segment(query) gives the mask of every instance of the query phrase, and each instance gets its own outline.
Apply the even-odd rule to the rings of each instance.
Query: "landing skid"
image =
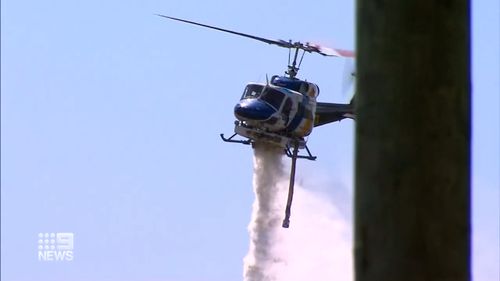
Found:
[[[288,157],[292,158],[292,161],[295,158],[305,159],[314,161],[315,159],[316,161],[317,156],[313,156],[307,146],[304,147],[306,150],[308,154],[309,155],[298,155],[298,152],[297,155],[292,154],[291,150],[289,146],[288,145],[285,149],[285,153]]]
[[[223,141],[233,143],[239,143],[248,145],[252,143],[253,142],[249,139],[244,140],[232,139],[237,135],[236,133],[231,136],[232,137],[226,138],[225,139],[224,134],[220,134],[220,138],[221,137]]]

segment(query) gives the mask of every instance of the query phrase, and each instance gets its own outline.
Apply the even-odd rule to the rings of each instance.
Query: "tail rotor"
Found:
[[[345,60],[342,78],[342,87],[341,92],[343,96],[349,96],[351,99],[355,92],[354,86],[355,76],[356,75],[355,70],[355,63],[354,58],[346,58]]]

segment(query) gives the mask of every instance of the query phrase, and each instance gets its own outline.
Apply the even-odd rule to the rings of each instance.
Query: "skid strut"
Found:
[[[291,169],[289,185],[289,189],[286,208],[285,211],[285,217],[283,221],[282,226],[284,228],[288,228],[290,223],[291,207],[293,198],[295,174],[297,157],[298,153],[299,145],[296,143],[293,150]]]

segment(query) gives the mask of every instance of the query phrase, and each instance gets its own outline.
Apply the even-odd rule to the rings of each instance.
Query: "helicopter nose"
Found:
[[[244,121],[252,120],[257,121],[263,121],[268,119],[272,116],[275,111],[271,106],[264,102],[259,100],[252,100],[248,101],[243,101],[237,104],[234,109],[234,113],[237,119]]]

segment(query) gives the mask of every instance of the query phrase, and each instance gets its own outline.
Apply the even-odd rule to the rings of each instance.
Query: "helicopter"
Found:
[[[230,143],[238,143],[253,146],[257,143],[268,143],[282,148],[284,153],[292,160],[286,209],[282,227],[288,229],[290,222],[291,208],[293,198],[296,164],[297,159],[314,160],[318,157],[312,155],[307,145],[307,138],[311,133],[313,128],[348,118],[355,119],[353,98],[349,104],[317,102],[317,98],[320,92],[318,85],[314,83],[299,79],[297,75],[305,53],[317,53],[324,56],[354,58],[354,52],[347,50],[330,48],[311,43],[296,42],[281,40],[274,40],[234,31],[192,21],[160,14],[155,15],[168,19],[232,34],[256,40],[288,49],[288,65],[285,75],[274,75],[264,83],[258,83],[252,82],[247,84],[239,101],[234,107],[235,123],[234,134],[229,137],[220,134],[222,141]],[[299,154],[299,150],[305,150],[307,154]]]

